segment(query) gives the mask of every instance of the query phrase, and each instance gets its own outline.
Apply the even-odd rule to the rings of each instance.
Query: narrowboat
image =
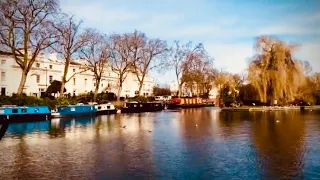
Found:
[[[6,121],[10,123],[12,122],[16,122],[35,121],[47,120],[49,119],[51,114],[50,110],[48,106],[4,106],[0,107],[0,120],[2,121]]]
[[[204,106],[207,107],[215,107],[216,106],[215,103],[215,99],[203,99]]]
[[[128,102],[123,105],[125,106],[121,108],[121,113],[134,113],[151,112],[162,111],[164,108],[162,104],[163,103],[157,102],[149,102],[145,103],[137,102]]]
[[[99,104],[95,105],[96,111],[96,115],[103,115],[116,114],[117,112],[117,110],[113,104],[109,103],[105,104]]]
[[[195,97],[193,98],[189,97],[191,98],[175,98],[171,99],[171,100],[169,104],[168,102],[167,109],[178,109],[191,108],[195,108],[204,107],[207,105],[203,102],[202,98]]]
[[[53,112],[51,115],[52,118],[66,118],[84,116],[95,116],[97,111],[94,105],[87,105],[79,104],[77,105],[59,106],[56,111],[57,112]]]

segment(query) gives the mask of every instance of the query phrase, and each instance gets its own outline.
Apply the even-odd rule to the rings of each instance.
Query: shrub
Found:
[[[134,101],[141,102],[147,102],[150,100],[146,97],[142,96],[137,96],[133,98],[128,98],[129,103],[130,102]]]

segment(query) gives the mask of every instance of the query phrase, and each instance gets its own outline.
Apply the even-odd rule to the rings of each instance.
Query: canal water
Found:
[[[157,113],[148,113],[127,115],[121,114],[91,118],[83,118],[68,120],[56,120],[40,122],[12,124],[9,125],[0,143],[0,179],[143,179],[283,179],[320,179],[320,111],[307,111],[303,113],[298,111],[258,112],[225,112],[212,108],[203,108],[177,111],[165,111]]]

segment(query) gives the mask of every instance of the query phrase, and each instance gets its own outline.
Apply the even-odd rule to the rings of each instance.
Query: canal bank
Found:
[[[243,112],[248,111],[275,111],[292,110],[320,110],[320,106],[287,106],[283,107],[273,106],[246,106],[242,107],[224,107],[220,109],[223,111],[245,111]]]

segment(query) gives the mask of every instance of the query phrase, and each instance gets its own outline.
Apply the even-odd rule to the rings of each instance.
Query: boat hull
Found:
[[[4,122],[13,123],[18,122],[22,122],[39,121],[45,121],[49,119],[51,115],[47,113],[45,114],[27,114],[11,115],[2,115],[1,114],[0,119],[2,123]]]
[[[82,117],[95,116],[96,114],[96,110],[94,106],[92,105],[70,105],[68,106],[61,106],[57,108],[57,112],[51,114],[51,118],[65,118]]]
[[[115,109],[109,110],[111,109],[107,110],[98,110],[96,113],[96,115],[105,115],[116,114],[117,112],[117,110]]]
[[[168,104],[167,109],[184,109],[193,108],[197,108],[206,107],[206,105],[204,104],[187,104],[189,105],[185,104],[184,105],[178,104]]]
[[[87,117],[96,116],[96,113],[79,113],[75,114],[75,113],[73,114],[53,114],[52,113],[51,118],[66,118],[81,117]]]
[[[145,108],[147,109],[137,108],[122,108],[121,111],[121,113],[136,113],[151,112],[156,112],[164,110],[162,109],[164,108],[150,109]]]
[[[121,108],[121,113],[136,113],[151,112],[155,112],[162,111],[164,108],[162,104],[160,103],[129,103],[128,102],[127,107]]]

